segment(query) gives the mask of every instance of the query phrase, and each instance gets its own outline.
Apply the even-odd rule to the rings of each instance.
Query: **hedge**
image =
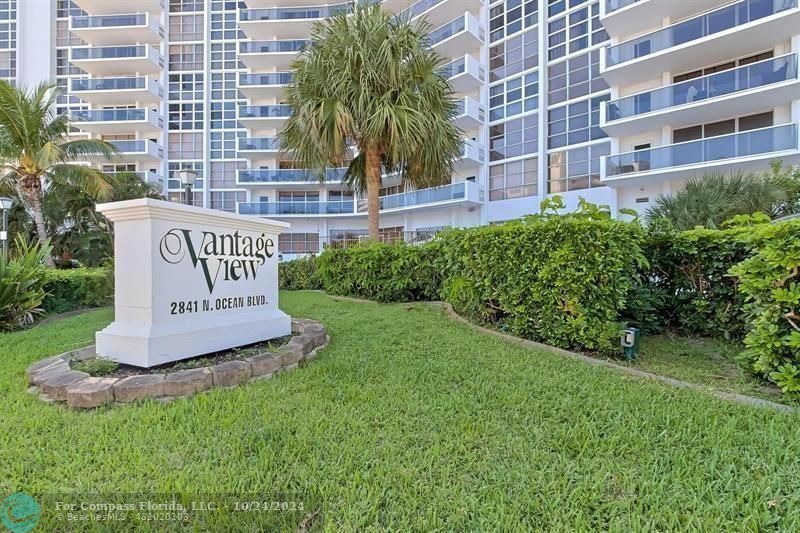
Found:
[[[306,257],[285,262],[279,263],[279,285],[281,289],[294,290],[318,290],[323,288],[322,282],[317,272],[317,263],[313,257]]]
[[[49,313],[59,313],[79,309],[111,305],[113,301],[114,289],[113,274],[111,270],[106,268],[78,268],[80,269],[50,270],[45,271],[45,282],[44,287],[47,294],[43,303],[43,309]]]

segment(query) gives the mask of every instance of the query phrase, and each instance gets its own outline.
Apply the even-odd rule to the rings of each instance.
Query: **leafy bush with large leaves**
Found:
[[[17,254],[9,259],[0,258],[0,331],[9,331],[31,324],[35,318],[43,313],[41,306],[46,294],[44,287],[45,260],[50,254],[50,247],[36,244],[29,244],[18,238],[15,248]]]
[[[731,273],[739,279],[741,292],[746,296],[746,310],[749,321],[749,329],[745,338],[746,354],[755,371],[776,383],[788,397],[800,398],[800,219],[775,224],[763,225],[753,230],[746,236],[746,240],[756,253],[731,269]]]

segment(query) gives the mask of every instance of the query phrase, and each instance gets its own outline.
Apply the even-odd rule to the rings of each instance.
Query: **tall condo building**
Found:
[[[385,239],[423,239],[443,228],[487,224],[537,212],[543,197],[560,194],[571,208],[581,198],[618,208],[644,209],[660,194],[669,194],[690,178],[712,171],[765,170],[774,159],[792,165],[800,160],[797,128],[800,123],[800,8],[795,0],[385,0],[381,6],[403,16],[425,19],[431,44],[442,57],[441,70],[451,81],[460,111],[455,120],[464,133],[463,152],[449,184],[427,190],[405,190],[394,175],[383,178],[381,228]],[[367,230],[366,202],[340,184],[344,169],[330,168],[325,183],[311,182],[288,154],[281,152],[276,137],[292,110],[283,103],[283,88],[293,79],[289,66],[308,42],[311,24],[338,12],[352,10],[351,1],[319,5],[317,0],[0,0],[0,75],[26,85],[52,79],[65,90],[59,109],[75,117],[75,134],[109,139],[121,154],[115,163],[95,162],[109,172],[136,172],[149,181],[160,183],[171,200],[186,201],[175,171],[189,167],[201,173],[192,195],[195,205],[291,221],[292,230],[280,238],[284,257],[318,251],[327,244],[358,240]]]

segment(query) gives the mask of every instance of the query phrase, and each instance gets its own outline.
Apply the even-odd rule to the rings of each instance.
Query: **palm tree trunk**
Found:
[[[380,153],[373,148],[369,148],[366,154],[366,168],[367,188],[368,210],[369,234],[370,240],[378,242],[380,238],[379,223],[380,199],[379,199],[381,184],[381,160]]]
[[[29,207],[30,207],[36,228],[38,242],[43,246],[47,245],[48,238],[43,213],[43,209],[40,183],[38,178],[22,179],[22,185],[23,191],[28,200]],[[52,254],[48,254],[46,261],[46,265],[51,268],[55,268],[55,263],[52,257]]]

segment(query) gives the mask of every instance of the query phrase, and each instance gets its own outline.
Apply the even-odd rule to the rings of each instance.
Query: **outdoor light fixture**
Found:
[[[13,199],[6,197],[2,197],[0,200],[0,209],[2,212],[2,231],[0,231],[0,241],[2,241],[2,246],[3,260],[7,260],[8,248],[8,214],[13,205]]]
[[[192,190],[195,185],[198,175],[197,171],[187,168],[185,168],[175,172],[175,175],[180,181],[185,190],[186,200],[186,205],[193,206],[193,197]]]

